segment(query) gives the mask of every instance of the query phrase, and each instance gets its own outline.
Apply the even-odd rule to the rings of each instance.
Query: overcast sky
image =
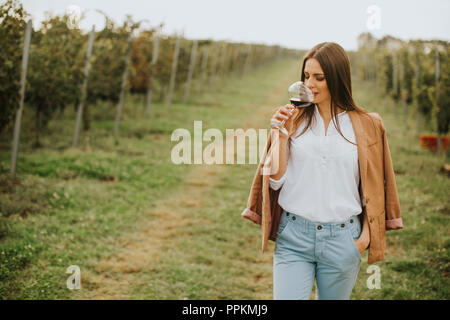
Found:
[[[39,26],[46,10],[60,15],[71,5],[78,5],[82,11],[88,10],[86,19],[81,23],[81,28],[87,30],[95,23],[97,30],[104,26],[104,18],[92,9],[101,9],[115,21],[121,23],[127,14],[131,14],[135,21],[147,19],[152,27],[164,22],[164,33],[184,32],[185,37],[191,39],[207,39],[237,41],[252,43],[276,44],[291,48],[307,49],[322,41],[334,41],[349,50],[357,49],[357,36],[362,32],[371,32],[378,39],[387,34],[406,40],[411,39],[437,39],[450,40],[450,0],[324,0],[320,1],[308,0],[220,0],[128,0],[124,1],[110,0],[22,0],[25,10],[32,14],[35,28]],[[375,9],[367,9],[375,4]]]

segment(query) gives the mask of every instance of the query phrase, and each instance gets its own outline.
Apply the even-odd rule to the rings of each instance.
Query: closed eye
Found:
[[[326,78],[322,77],[316,77],[316,80],[321,81],[322,81]],[[309,79],[309,75],[305,75],[305,79]]]

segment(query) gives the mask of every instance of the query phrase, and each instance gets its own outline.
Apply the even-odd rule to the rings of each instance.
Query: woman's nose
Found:
[[[305,81],[305,85],[308,89],[312,90],[313,88],[311,81],[308,79]]]

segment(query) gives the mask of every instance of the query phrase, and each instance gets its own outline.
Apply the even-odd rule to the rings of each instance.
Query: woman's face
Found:
[[[307,87],[314,93],[314,98],[313,103],[319,104],[327,101],[331,101],[331,97],[326,81],[324,73],[317,59],[313,58],[309,58],[306,62],[304,70],[305,78],[304,82]]]

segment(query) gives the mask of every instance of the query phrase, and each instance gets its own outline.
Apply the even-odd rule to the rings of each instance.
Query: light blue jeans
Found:
[[[275,300],[310,299],[314,279],[316,283],[316,297],[321,300],[336,300],[349,299],[359,271],[361,256],[354,242],[360,236],[361,226],[358,216],[353,216],[347,220],[337,223],[325,223],[313,222],[283,210],[280,222],[275,246],[273,264],[273,291]]]

